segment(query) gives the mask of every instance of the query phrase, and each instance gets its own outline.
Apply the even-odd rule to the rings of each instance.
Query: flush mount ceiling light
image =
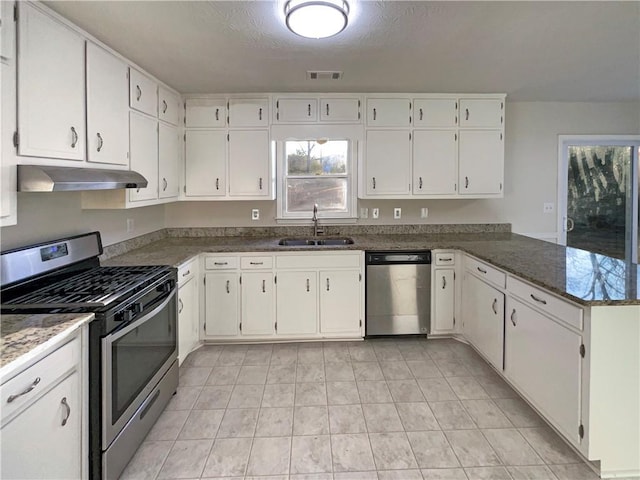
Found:
[[[334,36],[344,30],[348,24],[349,4],[343,0],[290,0],[286,2],[284,9],[287,27],[294,33],[302,37],[318,39]]]

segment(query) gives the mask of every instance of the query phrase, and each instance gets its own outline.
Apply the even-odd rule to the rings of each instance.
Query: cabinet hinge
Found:
[[[228,132],[227,136],[227,140],[228,142],[230,137]]]
[[[457,141],[457,133],[455,133],[454,136],[454,141]]]
[[[279,99],[276,103],[276,108],[279,108]]]
[[[277,112],[276,115],[276,120],[279,120],[279,112]]]
[[[359,326],[361,329],[362,325],[362,321],[360,318],[359,322]]]
[[[454,270],[453,274],[453,278],[455,281],[456,277],[456,274]]]
[[[409,133],[409,140],[411,141],[412,136],[410,131]]]
[[[503,135],[504,134],[500,133],[500,138],[501,142],[503,139]]]
[[[454,191],[457,191],[457,183],[454,183]]]
[[[277,284],[277,275],[275,275],[274,278],[274,284]]]
[[[277,322],[275,322],[274,327],[274,328],[277,333]]]
[[[581,344],[579,350],[580,355],[583,359],[585,357],[586,351],[584,344]]]
[[[17,130],[16,130],[13,135],[13,143],[16,148],[19,146],[19,134]]]
[[[580,424],[579,429],[578,427],[578,432],[580,439],[583,439],[584,437],[584,428],[583,424]]]
[[[501,182],[499,186],[500,187],[500,191],[502,191],[503,187],[503,185]]]
[[[183,191],[186,195],[186,185],[184,185],[183,187]]]
[[[455,102],[455,108],[457,111],[458,107],[458,102]]]
[[[18,12],[17,1],[15,4],[14,2],[13,13],[14,21],[17,22],[18,20],[19,15]]]
[[[186,142],[186,132],[183,136],[183,140]]]
[[[239,280],[240,286],[242,283],[242,278],[240,275]]]
[[[501,110],[505,109],[504,108],[504,102],[501,102]]]
[[[457,318],[453,317],[453,324],[455,328],[456,323],[456,319]]]
[[[239,323],[239,329],[241,333],[242,331],[242,322]]]
[[[203,280],[203,284],[206,285],[206,277],[204,277]]]

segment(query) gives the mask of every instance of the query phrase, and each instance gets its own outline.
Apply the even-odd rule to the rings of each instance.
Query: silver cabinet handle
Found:
[[[485,274],[487,274],[487,270],[483,269],[479,267],[477,267],[477,270],[482,273]]]
[[[447,284],[446,281],[446,279],[444,275],[442,278],[442,289],[445,289]]]
[[[136,100],[139,101],[140,101],[142,95],[142,91],[140,86],[138,85],[136,85],[136,92],[137,92],[136,96]]]
[[[265,293],[266,293],[266,280],[263,279],[262,284],[262,292]]]
[[[168,109],[168,105],[166,101],[164,99],[163,101],[163,108],[162,112],[163,114],[166,113],[167,109]]]
[[[216,178],[216,190],[219,190],[219,178]]]
[[[229,294],[230,292],[230,280],[227,280],[226,283],[226,293]]]
[[[259,189],[262,190],[263,188],[263,179],[261,176],[259,179]]]
[[[545,305],[547,304],[546,300],[540,298],[535,296],[536,295],[530,294],[530,296],[533,300],[542,304]]]
[[[214,262],[214,265],[219,266],[227,265],[229,263],[227,262]]]
[[[374,190],[376,187],[376,178],[374,177],[372,177],[372,186]]]
[[[180,299],[178,299],[179,305],[178,313],[180,314],[183,310],[184,305],[182,300]]]
[[[468,188],[469,184],[469,179],[466,175],[465,177],[465,188]]]
[[[98,152],[100,152],[103,146],[104,142],[102,137],[100,133],[97,133],[98,142],[97,151]]]
[[[309,292],[310,290],[310,279],[307,278],[306,281],[306,291]]]
[[[215,113],[215,117],[216,121],[219,121],[219,108],[216,108]]]
[[[494,298],[494,300],[492,304],[492,309],[495,315],[496,314],[497,316],[497,298]]]
[[[329,112],[330,107],[328,102],[326,105],[326,115],[329,116],[330,112],[330,110]]]
[[[190,275],[191,271],[190,273],[190,270],[187,270],[186,272],[182,274],[182,277],[186,277],[186,276]]]
[[[465,120],[467,120],[468,122],[469,118],[469,109],[467,109],[469,108],[465,109]]]
[[[423,110],[421,107],[419,110],[419,120],[423,120]]]
[[[167,182],[166,178],[163,177],[163,191],[167,191],[166,190],[168,186],[168,182]]]
[[[423,185],[423,181],[422,177],[419,177],[419,189],[422,189]]]
[[[70,128],[72,135],[72,137],[71,148],[75,148],[77,144],[79,138],[76,130],[74,126],[71,126]]]
[[[262,119],[262,115],[263,109],[261,108],[259,108],[258,117],[261,122]]]
[[[330,280],[327,276],[326,283],[326,290],[329,291],[330,291]]]
[[[454,260],[451,258],[441,258],[440,261],[445,262],[450,262]]]
[[[311,104],[308,104],[308,115],[310,118],[311,114]]]
[[[511,321],[514,327],[515,326],[517,325],[516,320],[516,311],[517,310],[513,309],[511,314],[510,317]]]
[[[250,261],[250,263],[249,261],[250,265],[262,265],[265,263],[263,262],[256,262]]]
[[[60,425],[65,426],[67,423],[71,413],[71,409],[67,401],[67,397],[63,397],[61,400],[61,404],[65,407],[66,411],[65,416],[62,421]]]
[[[20,393],[16,394],[10,395],[7,400],[7,404],[12,402],[21,396],[22,396],[30,392],[40,383],[41,379],[42,378],[38,377],[32,382],[32,384]]]
[[[377,113],[376,108],[373,108],[373,120],[375,121],[377,117]]]

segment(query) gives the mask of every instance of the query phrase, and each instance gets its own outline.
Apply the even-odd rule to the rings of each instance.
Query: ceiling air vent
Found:
[[[307,71],[307,79],[312,80],[340,80],[343,76],[343,71]]]

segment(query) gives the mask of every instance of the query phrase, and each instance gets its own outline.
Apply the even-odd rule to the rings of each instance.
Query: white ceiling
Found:
[[[304,39],[289,32],[283,24],[283,0],[271,1],[53,1],[46,4],[182,93],[263,92],[277,91],[412,92],[507,93],[510,100],[553,101],[640,101],[640,1],[569,2],[397,1],[351,0],[352,18],[346,30],[333,38],[318,40]],[[306,80],[306,70],[342,70],[345,74],[342,80]]]

